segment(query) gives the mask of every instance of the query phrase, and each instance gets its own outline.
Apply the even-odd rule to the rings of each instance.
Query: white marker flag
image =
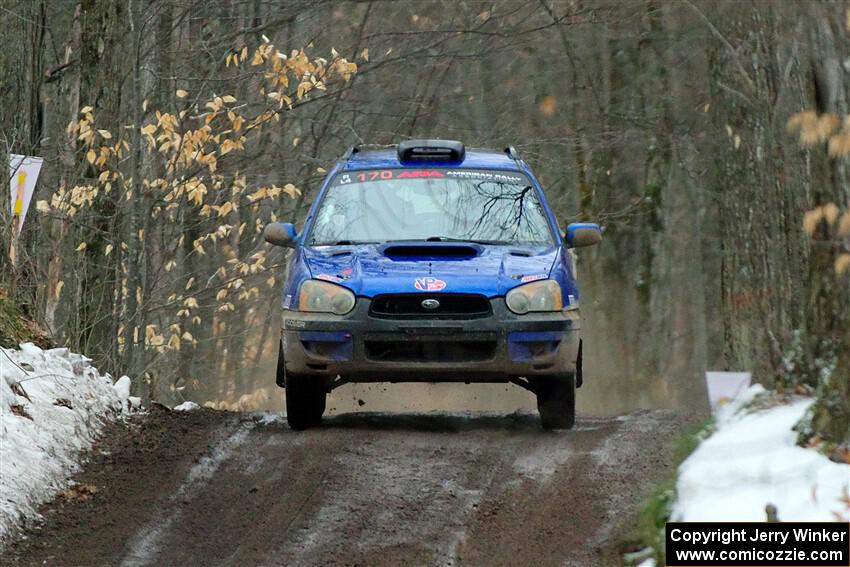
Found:
[[[10,154],[9,169],[11,196],[11,214],[18,217],[17,234],[20,234],[35,188],[37,179],[43,162],[42,158],[14,154]]]
[[[711,409],[713,414],[722,405],[730,401],[747,389],[750,385],[751,379],[751,372],[734,372],[706,371],[706,378],[707,387]]]

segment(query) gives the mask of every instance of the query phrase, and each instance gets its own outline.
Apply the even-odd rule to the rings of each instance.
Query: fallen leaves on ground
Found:
[[[87,484],[75,484],[59,493],[59,498],[69,501],[86,501],[99,491],[96,486]]]

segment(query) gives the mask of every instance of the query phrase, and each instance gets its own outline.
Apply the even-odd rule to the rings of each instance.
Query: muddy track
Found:
[[[668,411],[644,411],[617,418],[580,419],[573,432],[541,432],[535,416],[353,414],[330,417],[321,428],[297,434],[272,415],[199,411],[179,414],[156,409],[114,427],[75,480],[98,488],[88,499],[59,499],[43,509],[44,521],[3,552],[2,565],[123,566],[178,565],[560,565],[597,566],[618,565],[622,537],[651,484],[671,466],[671,445],[684,420]]]

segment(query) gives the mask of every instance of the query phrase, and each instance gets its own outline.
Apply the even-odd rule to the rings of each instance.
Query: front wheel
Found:
[[[538,378],[534,380],[534,385],[542,427],[547,430],[556,429],[571,429],[575,423],[575,377],[573,373],[566,376],[557,376]]]
[[[301,430],[320,425],[326,405],[326,394],[321,376],[306,376],[287,373],[285,379],[287,421],[290,427],[295,430]]]

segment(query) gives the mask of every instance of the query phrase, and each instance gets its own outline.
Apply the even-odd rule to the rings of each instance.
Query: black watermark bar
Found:
[[[739,522],[668,522],[666,526],[665,553],[667,567],[695,567],[712,566],[747,567],[850,567],[850,524],[835,522],[793,522],[771,523]]]

